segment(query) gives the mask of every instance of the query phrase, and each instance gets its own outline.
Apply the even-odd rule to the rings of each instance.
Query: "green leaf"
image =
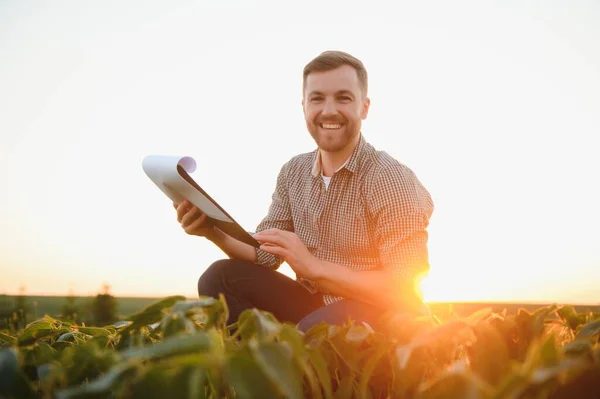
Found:
[[[464,362],[460,361],[448,371],[443,373],[439,376],[422,384],[416,396],[417,399],[485,399],[492,398],[493,393],[493,389],[483,381],[478,378],[475,374],[469,373]]]
[[[22,370],[18,370],[16,377],[13,381],[11,389],[6,398],[30,399],[38,398],[40,397],[39,393],[37,389],[34,390],[34,386]],[[1,395],[3,394],[0,390],[0,398],[5,398]]]
[[[529,382],[535,385],[540,385],[552,380],[557,380],[559,376],[564,374],[569,371],[577,371],[585,368],[588,364],[586,361],[580,358],[566,358],[556,365],[551,367],[541,367],[534,370],[529,377]]]
[[[559,350],[555,334],[550,332],[544,339],[541,346],[540,351],[540,365],[543,367],[550,367],[556,365],[560,360]]]
[[[233,353],[226,364],[225,373],[228,384],[233,388],[235,394],[231,397],[249,399],[254,399],[273,398],[277,397],[277,392],[269,380],[257,365],[255,360],[247,347]]]
[[[339,385],[333,397],[336,399],[352,399],[353,395],[354,385],[354,377],[351,375],[347,375],[341,380]]]
[[[74,342],[76,341],[75,336],[77,334],[79,334],[75,331],[71,331],[64,333],[57,338],[55,342]]]
[[[204,399],[208,397],[205,393],[205,387],[207,384],[207,375],[205,371],[198,367],[194,367],[192,368],[188,368],[184,373],[180,373],[179,380],[180,378],[181,382],[174,385],[183,385],[187,384],[187,397],[197,399]]]
[[[361,325],[351,326],[348,330],[345,335],[346,340],[353,343],[361,343],[365,341],[373,333],[365,327]]]
[[[288,398],[303,399],[302,386],[302,379],[298,369],[294,365],[291,350],[286,346],[280,343],[274,342],[268,342],[260,343],[254,339],[249,342],[249,347],[257,364],[263,372],[275,387],[279,395]]]
[[[527,389],[529,383],[528,376],[520,373],[511,373],[513,374],[508,374],[505,378],[498,386],[494,396],[492,397],[495,399],[516,398],[520,397],[521,393]]]
[[[585,325],[580,329],[575,338],[576,340],[591,339],[596,337],[600,335],[600,320],[596,320]]]
[[[574,340],[563,347],[565,355],[570,356],[574,356],[591,355],[593,350],[592,345],[589,341],[585,340]]]
[[[539,339],[534,339],[531,343],[527,349],[526,355],[524,360],[521,366],[522,371],[527,374],[531,374],[536,369],[540,362],[541,358],[540,347],[541,349],[541,343]]]
[[[293,325],[286,323],[282,325],[279,335],[279,342],[287,344],[292,351],[293,355],[293,360],[301,371],[306,381],[305,386],[305,395],[315,399],[322,399],[321,385],[309,360],[308,349],[304,341],[302,333]]]
[[[351,373],[360,373],[360,366],[361,354],[359,350],[357,350],[356,346],[346,341],[344,335],[331,337],[328,342],[330,350],[333,355],[337,355],[337,358],[341,360],[340,365],[344,365]]]
[[[0,393],[6,392],[10,392],[13,384],[17,376],[18,364],[18,351],[14,348],[0,350]]]
[[[591,398],[595,399],[600,397],[600,365],[588,366],[586,369],[582,370],[576,374],[573,378],[569,378],[566,382],[558,386],[556,390],[552,395],[552,399],[584,399]]]
[[[191,335],[171,338],[148,347],[130,349],[122,352],[122,358],[126,360],[132,359],[139,360],[158,359],[181,354],[204,352],[208,352],[217,347],[216,343],[221,338],[215,330],[207,332],[201,332]]]
[[[412,354],[415,347],[409,344],[410,345],[401,346],[395,349],[395,354],[397,360],[398,367],[401,371],[406,369]]]
[[[574,331],[577,330],[578,327],[586,322],[586,318],[584,314],[579,314],[575,311],[574,307],[569,305],[565,305],[558,308],[557,313],[562,320],[565,321],[569,328]]]
[[[163,337],[167,338],[178,335],[185,334],[190,334],[196,331],[195,324],[185,316],[183,312],[174,312],[167,315],[161,320],[160,329],[163,333]]]
[[[537,337],[541,337],[543,335],[545,328],[545,320],[548,316],[550,314],[556,311],[557,307],[556,305],[551,305],[543,307],[537,309],[532,313],[533,321],[531,327],[531,331],[533,332],[533,336]]]
[[[135,373],[138,366],[138,362],[123,362],[116,365],[99,378],[87,384],[73,387],[58,391],[56,395],[57,399],[84,398],[96,394],[108,393],[125,379]]]
[[[502,336],[496,328],[484,323],[480,323],[472,328],[476,338],[475,343],[467,349],[468,356],[472,370],[477,374],[485,381],[495,386],[510,370],[510,360],[508,350],[505,342]]]
[[[310,350],[309,355],[309,360],[312,366],[323,389],[324,393],[326,399],[331,399],[333,396],[331,383],[332,379],[328,369],[326,361],[318,350]]]
[[[243,311],[238,318],[238,332],[245,341],[249,340],[253,337],[257,337],[258,339],[271,340],[280,333],[281,325],[271,313],[261,311],[255,308]]]
[[[219,302],[218,299],[211,297],[204,297],[204,298],[193,300],[188,300],[179,302],[174,305],[171,312],[178,312],[185,313],[194,309],[195,308],[201,308],[201,309],[214,307]]]
[[[28,325],[18,338],[18,344],[19,346],[31,344],[32,343],[39,339],[62,335],[62,334],[71,330],[67,327],[63,327],[62,323],[46,316],[45,318]]]
[[[131,397],[135,398],[154,399],[158,399],[170,397],[175,398],[185,398],[185,385],[178,387],[171,383],[173,370],[166,370],[162,365],[157,365],[145,371],[143,375],[137,377],[135,381],[130,387]]]
[[[51,362],[45,363],[37,367],[37,375],[39,380],[42,381],[50,379],[54,375],[59,374],[62,370],[62,366],[56,360]]]
[[[304,339],[308,346],[313,347],[318,347],[322,345],[324,341],[328,338],[328,331],[329,327],[327,323],[322,322],[313,326],[308,330],[304,334]]]
[[[120,334],[128,334],[130,331],[142,328],[161,320],[165,311],[173,306],[177,302],[185,300],[185,297],[181,296],[170,296],[148,306],[139,312],[126,318],[126,320],[133,322],[125,328]]]
[[[170,390],[171,391],[159,398],[161,399],[166,397],[179,398],[202,399],[207,397],[206,393],[207,381],[207,375],[206,371],[200,367],[177,367],[174,371],[169,383]],[[134,394],[133,397],[137,397]],[[145,398],[146,396],[140,396]]]
[[[160,364],[165,366],[167,368],[174,369],[182,367],[201,367],[206,370],[213,369],[219,371],[226,361],[225,353],[214,350],[210,352],[194,353],[177,355],[166,359],[161,359]]]
[[[116,363],[118,356],[116,351],[103,349],[93,339],[81,345],[76,345],[70,344],[71,346],[63,349],[58,359],[62,366],[67,372],[68,385],[73,385],[78,384],[86,380],[91,380],[96,378],[101,374],[106,372]]]
[[[463,322],[468,324],[471,325],[476,325],[485,320],[493,313],[493,311],[492,307],[485,307],[474,312],[467,317],[463,319]]]
[[[43,342],[38,342],[32,345],[25,347],[21,347],[20,350],[23,356],[23,361],[24,365],[38,366],[51,361],[56,357],[57,351],[49,345]]]
[[[110,336],[108,335],[116,334],[116,330],[107,328],[91,327],[78,327],[77,330],[84,334],[91,335],[92,337],[105,336]]]
[[[102,335],[98,335],[98,336],[92,338],[86,341],[89,342],[94,342],[100,348],[113,348],[114,343],[116,339],[115,335],[106,336]]]
[[[57,352],[61,352],[67,348],[75,346],[76,345],[72,342],[69,342],[64,341],[60,342],[55,342],[51,345]]]
[[[541,316],[545,317],[550,314],[555,312],[558,310],[558,306],[556,304],[552,304],[550,305],[544,306],[536,309],[532,314],[532,316],[536,317]]]
[[[416,388],[426,375],[429,369],[428,365],[432,362],[429,358],[430,354],[429,350],[427,346],[415,346],[410,345],[396,348],[395,353],[395,379],[394,383],[396,387],[405,390],[410,390]]]
[[[1,342],[10,346],[18,344],[17,343],[17,338],[11,336],[7,334],[0,332],[0,342]]]
[[[205,328],[215,327],[220,330],[224,330],[225,329],[229,313],[227,305],[223,296],[221,294],[218,299],[211,297],[202,297],[196,300],[190,300],[182,302],[178,302],[173,308],[171,312],[184,314],[187,317],[197,322],[203,323]]]
[[[361,398],[367,397],[369,389],[369,382],[377,365],[386,354],[388,353],[389,349],[388,345],[381,345],[376,348],[375,352],[368,360],[364,367],[363,372],[359,380],[358,393]]]

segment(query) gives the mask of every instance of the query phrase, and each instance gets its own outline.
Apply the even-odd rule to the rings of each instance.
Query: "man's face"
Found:
[[[308,130],[320,149],[329,152],[338,152],[345,148],[357,138],[361,130],[361,121],[367,117],[370,101],[363,93],[355,69],[348,65],[344,65],[333,70],[322,72],[312,72],[306,78],[305,86],[302,104]]]

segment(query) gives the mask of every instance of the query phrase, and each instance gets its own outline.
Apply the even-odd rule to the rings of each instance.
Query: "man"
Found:
[[[365,322],[375,328],[381,314],[388,310],[418,313],[424,309],[414,283],[429,270],[426,228],[433,210],[432,198],[411,170],[384,152],[375,150],[364,138],[361,132],[361,123],[367,116],[370,106],[367,73],[361,61],[344,52],[326,51],[305,65],[302,104],[308,130],[318,146],[315,151],[295,156],[283,166],[279,174],[268,214],[258,226],[254,237],[262,246],[258,249],[238,241],[219,230],[205,225],[206,216],[186,200],[176,207],[178,219],[186,233],[205,237],[221,248],[230,257],[212,264],[201,276],[198,285],[198,294],[216,297],[223,292],[230,309],[230,322],[234,322],[242,311],[254,307],[271,312],[281,321],[296,323],[303,332],[322,321],[332,324],[342,324],[351,319],[358,323]],[[297,281],[274,271],[284,260],[296,272]]]

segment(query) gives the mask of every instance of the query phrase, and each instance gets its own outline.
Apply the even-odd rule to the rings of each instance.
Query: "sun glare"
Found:
[[[439,275],[429,275],[421,279],[420,286],[424,302],[456,302],[471,301],[476,298],[479,299],[481,295],[481,292],[477,292],[477,287],[471,284],[470,286],[463,286],[462,282],[457,282]]]

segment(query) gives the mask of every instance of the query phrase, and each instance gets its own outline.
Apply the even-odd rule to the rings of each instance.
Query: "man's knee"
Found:
[[[306,332],[312,327],[321,323],[325,323],[331,325],[345,325],[351,321],[356,325],[368,324],[372,328],[377,329],[381,310],[369,304],[359,301],[345,299],[329,305],[324,306],[312,312],[306,316],[298,323],[297,327],[301,332]]]
[[[305,333],[311,328],[317,324],[318,324],[322,321],[316,319],[313,317],[307,316],[309,317],[305,317],[302,319],[300,321],[297,325],[297,329]]]
[[[213,263],[203,272],[198,281],[198,292],[199,296],[205,296],[218,297],[219,293],[223,291],[224,288],[223,283],[223,276],[227,268],[231,267],[233,261],[230,259],[222,259]]]

